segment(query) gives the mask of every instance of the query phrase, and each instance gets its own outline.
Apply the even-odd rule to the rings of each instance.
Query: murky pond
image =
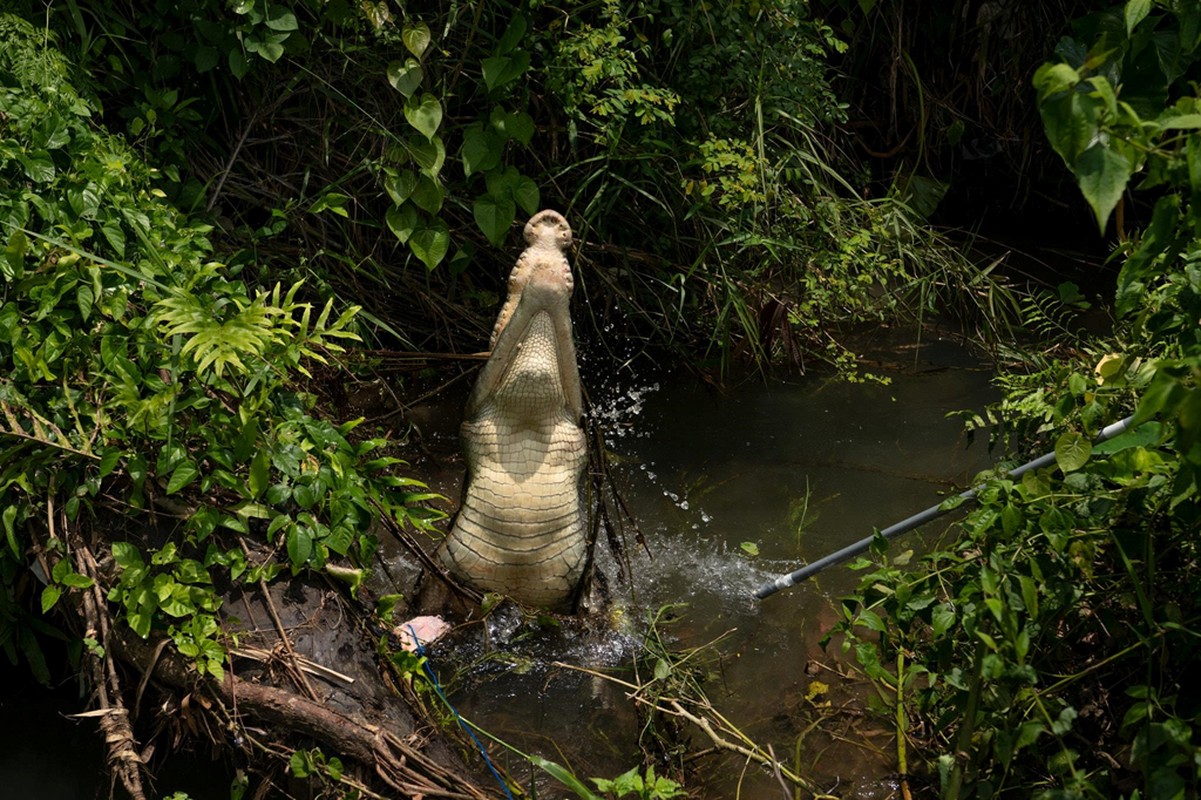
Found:
[[[835,600],[856,585],[856,572],[837,566],[809,582],[760,602],[752,594],[763,581],[836,550],[931,504],[990,464],[983,441],[967,448],[961,422],[946,412],[979,407],[996,398],[988,373],[961,347],[934,337],[921,344],[891,345],[888,385],[846,383],[810,377],[765,381],[750,379],[716,393],[689,376],[583,376],[608,427],[616,477],[647,541],[650,554],[631,546],[634,601],[614,630],[565,632],[521,624],[513,615],[495,615],[486,631],[457,639],[453,653],[435,651],[433,662],[454,689],[452,699],[465,717],[515,746],[566,764],[580,777],[613,777],[638,762],[639,722],[623,686],[552,662],[590,669],[630,681],[628,666],[642,642],[647,615],[668,604],[680,604],[663,633],[676,648],[692,648],[722,637],[703,657],[709,677],[704,691],[731,723],[827,788],[848,797],[887,797],[892,766],[890,735],[878,721],[861,714],[866,687],[849,686],[837,675],[838,659],[818,644],[835,619]],[[704,784],[691,786],[704,797],[780,797],[776,779],[740,757],[717,757],[696,760]],[[539,797],[572,796],[560,787],[540,779]],[[501,755],[517,777],[528,776],[529,766]],[[894,546],[897,552],[921,544],[916,534]],[[946,526],[935,521],[921,535],[937,536]],[[848,704],[845,720],[824,709]],[[825,717],[816,733],[803,731],[816,717]],[[616,586],[613,590],[628,603],[628,588]],[[691,731],[699,747],[708,746],[699,731]]]

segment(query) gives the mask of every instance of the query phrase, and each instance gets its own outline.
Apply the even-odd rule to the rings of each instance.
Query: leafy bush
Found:
[[[1146,174],[1139,187],[1158,197],[1148,227],[1118,247],[1123,260],[1115,302],[1121,321],[1111,337],[1076,342],[1074,357],[1042,359],[1042,369],[1008,379],[1010,395],[992,415],[1033,434],[1069,429],[1055,438],[1056,467],[1027,473],[1019,480],[986,476],[975,508],[960,525],[958,541],[929,553],[919,570],[904,571],[879,548],[880,563],[860,562],[869,572],[845,603],[840,631],[898,721],[898,736],[918,739],[944,797],[1192,797],[1201,786],[1201,696],[1196,686],[1201,595],[1196,584],[1199,468],[1201,464],[1201,356],[1196,323],[1201,308],[1197,270],[1201,137],[1196,91],[1198,9],[1192,6],[1157,7],[1134,0],[1122,8],[1097,14],[1077,24],[1083,40],[1065,39],[1058,50],[1063,61],[1041,67],[1034,78],[1049,139],[1071,169],[1102,230],[1135,174]],[[1089,444],[1099,427],[1135,407],[1133,430],[1099,446]]]
[[[0,502],[6,544],[0,562],[9,604],[33,553],[47,552],[62,565],[70,537],[95,527],[117,539],[112,549],[115,574],[110,598],[125,608],[125,619],[140,636],[163,627],[202,671],[220,675],[224,651],[217,636],[213,569],[232,579],[272,576],[277,565],[248,563],[240,538],[257,538],[286,553],[292,571],[319,567],[343,555],[366,563],[375,548],[370,525],[380,512],[424,528],[436,513],[410,504],[428,497],[417,482],[388,474],[398,460],[370,456],[382,440],[351,441],[353,422],[338,426],[310,415],[312,401],[296,381],[355,337],[353,307],[336,314],[331,301],[319,309],[297,299],[300,284],[253,292],[234,270],[214,260],[207,226],[194,222],[164,202],[154,172],[124,142],[92,124],[93,105],[75,91],[67,65],[29,24],[5,14],[0,25],[0,214],[4,247],[0,260]],[[135,524],[140,509],[178,519],[167,540],[149,549],[139,541],[118,541],[132,528],[149,530],[151,517]],[[56,565],[42,596],[41,612],[92,581]],[[12,657],[15,641],[38,664],[34,642],[10,629],[0,633]]]

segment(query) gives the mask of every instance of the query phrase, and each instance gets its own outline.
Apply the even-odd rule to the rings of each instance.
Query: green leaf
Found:
[[[436,215],[441,210],[443,199],[443,193],[440,183],[422,175],[419,179],[411,197],[412,201],[421,209],[432,215]]]
[[[313,544],[312,537],[307,527],[296,525],[289,531],[287,539],[287,550],[290,560],[294,567],[300,567],[307,563],[313,551]]]
[[[536,755],[530,753],[527,757],[531,764],[541,769],[565,786],[575,792],[577,796],[583,800],[605,800],[592,792],[588,787],[566,768],[559,764]]]
[[[525,17],[518,13],[511,21],[498,43],[496,51],[498,55],[506,55],[516,48],[517,45],[524,36],[528,28],[528,23]]]
[[[109,448],[104,451],[99,463],[98,472],[100,477],[105,477],[113,471],[118,463],[122,455],[122,451],[117,448]]]
[[[176,466],[172,472],[166,490],[167,494],[173,494],[179,491],[194,481],[199,474],[199,471],[195,464],[190,461],[185,460]]]
[[[437,177],[445,161],[446,153],[445,146],[440,136],[434,136],[431,140],[426,140],[415,138],[410,139],[406,144],[408,151],[422,172],[432,179]]]
[[[317,214],[327,210],[344,217],[350,217],[346,207],[350,199],[348,195],[336,192],[327,192],[317,199],[309,208],[309,213]]]
[[[124,258],[125,254],[126,239],[124,232],[119,222],[112,220],[108,220],[101,225],[101,231],[116,255],[120,258]]]
[[[297,31],[299,27],[295,15],[287,8],[283,6],[274,4],[268,7],[265,23],[267,27],[273,30],[283,32]]]
[[[44,614],[50,610],[56,604],[62,593],[61,588],[53,584],[50,584],[44,587],[41,596],[41,612]]]
[[[18,507],[16,506],[5,506],[4,513],[1,518],[4,519],[4,531],[8,541],[8,547],[12,552],[14,559],[20,560],[20,552],[22,549],[17,541],[17,529],[16,524]]]
[[[125,569],[139,567],[144,565],[143,559],[141,553],[137,547],[131,543],[122,541],[112,542],[111,549],[114,561],[120,568]]]
[[[420,85],[424,75],[422,66],[415,59],[409,58],[405,62],[395,61],[391,62],[387,69],[387,78],[390,84],[406,98],[411,97]]]
[[[418,215],[416,209],[409,203],[400,208],[394,206],[389,208],[386,213],[386,222],[389,228],[399,240],[403,244],[408,242],[418,223]]]
[[[523,112],[518,114],[506,115],[505,128],[508,135],[523,145],[528,146],[535,131],[535,124],[533,118],[528,114]]]
[[[399,208],[411,196],[417,185],[419,176],[415,173],[407,171],[398,175],[387,176],[384,181],[384,188],[395,205]]]
[[[422,21],[418,23],[406,25],[402,32],[402,41],[404,45],[416,58],[420,59],[428,48],[431,42],[431,34],[428,25]]]
[[[528,69],[530,61],[529,53],[518,50],[509,55],[494,56],[483,60],[482,65],[482,72],[489,93],[516,80]]]
[[[477,172],[484,172],[494,169],[499,166],[503,152],[503,144],[497,136],[480,125],[472,125],[465,133],[461,155],[464,167],[465,177]]]
[[[409,240],[408,244],[414,255],[426,265],[429,270],[434,269],[443,259],[449,250],[450,236],[446,223],[439,219],[435,219],[426,226],[415,230]]]
[[[235,48],[228,51],[228,62],[230,70],[239,81],[249,72],[250,64],[241,50]]]
[[[1120,199],[1133,172],[1132,163],[1123,155],[1099,142],[1092,145],[1079,156],[1073,167],[1080,189],[1094,211],[1101,233],[1105,230],[1109,216]]]
[[[1131,35],[1134,29],[1141,21],[1147,17],[1152,5],[1152,0],[1128,0],[1124,9],[1124,19],[1126,28],[1127,36]]]
[[[1079,432],[1069,431],[1062,434],[1056,442],[1054,450],[1057,464],[1064,473],[1071,472],[1081,468],[1088,460],[1091,454],[1092,448],[1091,442]]]
[[[441,105],[438,99],[429,93],[423,93],[419,98],[415,96],[408,99],[404,106],[404,115],[409,124],[428,139],[432,140],[441,123],[443,114]]]
[[[252,498],[257,499],[266,490],[270,475],[270,459],[268,453],[265,449],[260,449],[253,458],[250,468],[248,483]]]
[[[516,207],[513,201],[507,197],[499,197],[489,194],[477,198],[473,204],[473,216],[478,226],[492,244],[498,247],[503,247],[506,235],[516,216]]]
[[[671,666],[667,660],[663,658],[658,658],[654,667],[654,675],[655,679],[662,681],[666,680],[671,674],[672,671]]]
[[[521,176],[512,190],[513,197],[525,212],[531,216],[537,213],[540,208],[540,193],[537,184],[529,177]]]
[[[760,551],[758,546],[755,542],[749,541],[745,541],[740,544],[740,549],[748,555],[754,557],[759,555]]]
[[[55,166],[49,153],[42,151],[36,151],[28,155],[18,152],[17,158],[24,168],[26,176],[32,181],[41,183],[53,181],[56,173]]]
[[[932,612],[931,621],[932,634],[936,638],[940,637],[946,633],[955,622],[956,616],[953,607],[945,603],[934,608]]]

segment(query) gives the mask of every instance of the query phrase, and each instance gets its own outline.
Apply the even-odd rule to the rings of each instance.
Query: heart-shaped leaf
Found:
[[[440,184],[423,175],[419,178],[411,198],[416,205],[431,215],[436,215],[441,208],[443,199],[443,192]]]
[[[428,25],[422,21],[416,24],[406,25],[402,32],[402,40],[405,46],[416,58],[420,59],[431,43],[431,34]]]
[[[411,126],[425,136],[427,140],[432,140],[440,125],[443,114],[441,105],[437,98],[428,93],[424,93],[419,97],[410,97],[406,102],[404,108],[404,116]]]
[[[529,177],[521,176],[512,190],[513,197],[523,210],[532,217],[540,208],[540,193],[537,184]]]
[[[432,178],[437,177],[445,161],[446,154],[445,146],[440,136],[435,136],[428,141],[415,137],[408,140],[406,144],[408,153],[417,164],[422,173]]]
[[[412,194],[417,185],[418,175],[412,172],[406,172],[401,174],[387,176],[384,181],[384,187],[390,198],[397,207],[402,206]]]
[[[391,206],[386,213],[386,222],[389,228],[399,240],[403,244],[408,242],[416,227],[418,219],[416,209],[411,205],[406,204],[402,207]]]
[[[395,61],[391,62],[387,69],[387,79],[394,88],[407,98],[412,96],[423,80],[423,70],[419,62],[409,57],[405,62]]]
[[[416,230],[410,238],[408,243],[413,254],[425,264],[429,270],[434,269],[447,254],[450,242],[449,231],[446,223],[439,219],[435,219],[425,227]]]
[[[503,145],[497,136],[480,125],[473,125],[464,133],[464,142],[461,152],[465,175],[469,176],[476,172],[484,172],[495,169],[500,163],[503,150]]]
[[[285,32],[297,30],[299,26],[296,17],[288,8],[278,5],[271,5],[268,9],[265,22],[268,28],[278,31]]]
[[[488,194],[477,198],[473,204],[473,216],[481,230],[493,245],[499,247],[503,246],[506,235],[516,216],[516,208],[513,200],[506,196],[499,196]]]
[[[1069,431],[1062,434],[1056,442],[1054,450],[1057,464],[1064,473],[1075,471],[1081,467],[1088,461],[1092,451],[1092,443],[1079,432]]]

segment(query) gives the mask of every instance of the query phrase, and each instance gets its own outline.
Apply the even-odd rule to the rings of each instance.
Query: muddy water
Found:
[[[935,337],[921,346],[892,344],[887,350],[889,384],[849,384],[814,378],[745,382],[717,393],[684,376],[585,378],[608,426],[616,473],[651,552],[632,551],[633,588],[617,587],[624,613],[613,627],[593,632],[563,631],[500,614],[487,627],[434,657],[462,715],[513,744],[568,765],[580,777],[613,777],[638,762],[639,723],[622,686],[551,663],[556,661],[632,680],[629,665],[641,644],[647,615],[667,604],[680,604],[664,632],[678,648],[691,648],[725,636],[703,656],[707,695],[731,722],[825,788],[845,797],[888,797],[893,792],[894,745],[883,723],[862,711],[870,688],[842,678],[836,645],[824,652],[818,641],[835,621],[836,599],[856,585],[856,572],[840,567],[760,603],[751,594],[764,581],[844,546],[934,503],[990,464],[983,441],[968,449],[958,419],[946,419],[947,411],[980,407],[996,397],[985,371],[966,351]],[[690,786],[703,797],[780,797],[779,784],[758,768],[746,768],[742,757],[714,757],[696,760],[700,785]],[[539,797],[571,796],[560,787],[540,779]],[[501,755],[517,777],[529,777],[529,767]],[[935,522],[920,535],[930,540],[946,527]],[[893,551],[923,546],[914,534]]]

